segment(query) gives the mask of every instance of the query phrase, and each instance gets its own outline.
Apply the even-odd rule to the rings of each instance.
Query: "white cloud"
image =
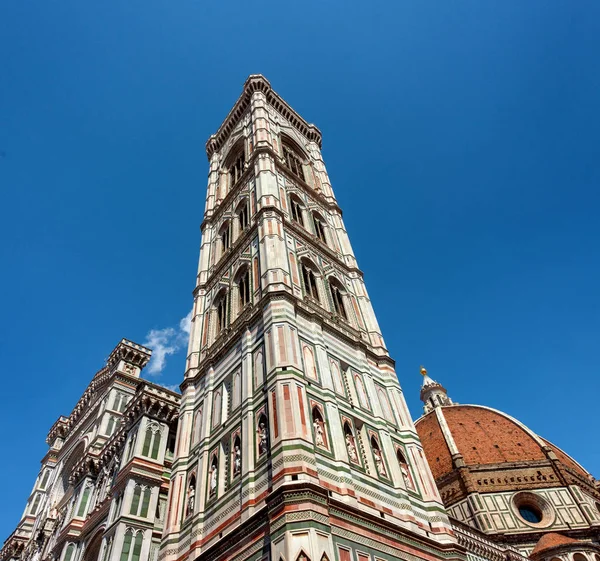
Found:
[[[177,328],[169,327],[162,329],[153,329],[147,334],[146,339],[143,345],[153,350],[152,357],[147,368],[146,372],[151,375],[160,375],[166,366],[167,357],[176,353],[182,349],[187,343],[189,336],[191,325],[191,318],[192,310],[185,317],[181,319]]]

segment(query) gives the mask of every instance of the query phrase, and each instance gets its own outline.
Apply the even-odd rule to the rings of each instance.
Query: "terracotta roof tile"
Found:
[[[537,556],[544,552],[563,545],[567,545],[573,543],[578,543],[578,541],[572,538],[556,533],[547,533],[542,536],[532,551],[530,556]]]

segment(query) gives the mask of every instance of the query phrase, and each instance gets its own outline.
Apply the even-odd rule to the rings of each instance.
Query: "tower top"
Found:
[[[421,366],[420,368],[420,372],[423,377],[423,382],[420,393],[420,398],[424,405],[424,412],[427,413],[436,407],[447,405],[453,405],[452,400],[448,397],[446,389],[439,383],[430,377],[425,367]]]
[[[289,121],[294,127],[299,132],[309,141],[314,141],[320,149],[322,145],[322,136],[320,130],[313,124],[308,123],[284,100],[273,90],[269,81],[261,74],[252,74],[245,81],[241,95],[215,134],[211,135],[206,144],[206,150],[209,160],[214,153],[223,147],[229,135],[240,121],[247,113],[253,94],[259,92],[264,95],[268,104]]]

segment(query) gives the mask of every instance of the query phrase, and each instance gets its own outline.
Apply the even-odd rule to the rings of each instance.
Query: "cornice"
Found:
[[[308,123],[296,112],[276,93],[272,90],[270,82],[263,75],[257,74],[248,77],[244,85],[242,93],[215,134],[211,135],[206,143],[206,152],[209,160],[214,153],[222,148],[229,136],[246,112],[250,105],[252,94],[256,92],[261,92],[265,94],[268,103],[293,125],[308,141],[316,142],[320,149],[322,145],[322,134],[316,126]]]

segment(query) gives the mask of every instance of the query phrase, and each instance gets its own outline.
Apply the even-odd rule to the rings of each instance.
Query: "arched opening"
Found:
[[[369,404],[366,393],[363,381],[360,375],[355,374],[354,378],[357,391],[360,403],[363,408],[369,409]]]
[[[251,299],[250,270],[248,266],[244,266],[238,273],[235,279],[235,283],[237,287],[238,291],[238,309],[241,311],[246,305],[250,304]]]
[[[348,422],[346,421],[344,424],[344,434],[345,442],[350,462],[357,464],[360,463],[357,451],[356,444],[353,431]]]
[[[225,329],[227,321],[227,294],[225,290],[226,289],[222,289],[215,298],[213,307],[214,307],[215,318],[216,320],[215,331],[215,335],[218,335]]]
[[[239,435],[236,435],[234,439],[232,453],[232,473],[234,478],[241,474],[241,462],[242,458],[241,453],[241,440]]]
[[[245,170],[245,155],[243,147],[243,140],[237,144],[232,151],[232,155],[228,157],[228,168],[230,188],[236,185],[242,176]]]
[[[387,473],[384,462],[382,453],[377,439],[373,434],[370,441],[376,468],[379,475],[386,477]]]
[[[264,413],[259,416],[257,428],[258,442],[258,453],[260,457],[268,452],[269,444],[268,419]]]
[[[282,143],[283,155],[286,167],[291,173],[304,182],[306,182],[303,167],[303,161],[306,159],[300,154],[302,154],[301,150],[288,137],[282,136]]]
[[[348,320],[348,318],[344,301],[344,295],[343,297],[344,290],[340,282],[332,276],[329,280],[329,287],[330,293],[332,300],[333,306],[336,314],[341,317],[345,320]]]
[[[221,254],[225,253],[230,247],[231,243],[231,233],[230,222],[226,221],[221,227],[219,231],[219,235],[221,242]]]
[[[291,217],[293,221],[304,227],[303,210],[303,205],[299,198],[295,195],[290,195],[290,207]]]
[[[573,561],[589,561],[585,555],[581,553],[575,553],[573,556]]]
[[[89,541],[85,549],[82,561],[96,561],[99,559],[102,542],[102,532],[99,532]]]
[[[318,239],[325,244],[327,244],[326,235],[325,231],[327,227],[325,226],[326,222],[318,212],[313,212],[312,215],[315,232]]]
[[[247,229],[249,225],[249,209],[248,200],[244,199],[238,206],[236,214],[238,219],[239,229],[240,233]]]
[[[306,260],[302,260],[301,265],[302,280],[304,287],[305,295],[310,297],[317,301],[320,301],[315,272],[316,267]]]
[[[319,407],[314,406],[312,410],[312,416],[314,435],[316,445],[323,448],[328,449],[328,443],[326,429],[324,419]]]
[[[194,511],[195,505],[196,483],[196,476],[194,472],[190,477],[187,490],[186,503],[186,517],[192,515]]]

